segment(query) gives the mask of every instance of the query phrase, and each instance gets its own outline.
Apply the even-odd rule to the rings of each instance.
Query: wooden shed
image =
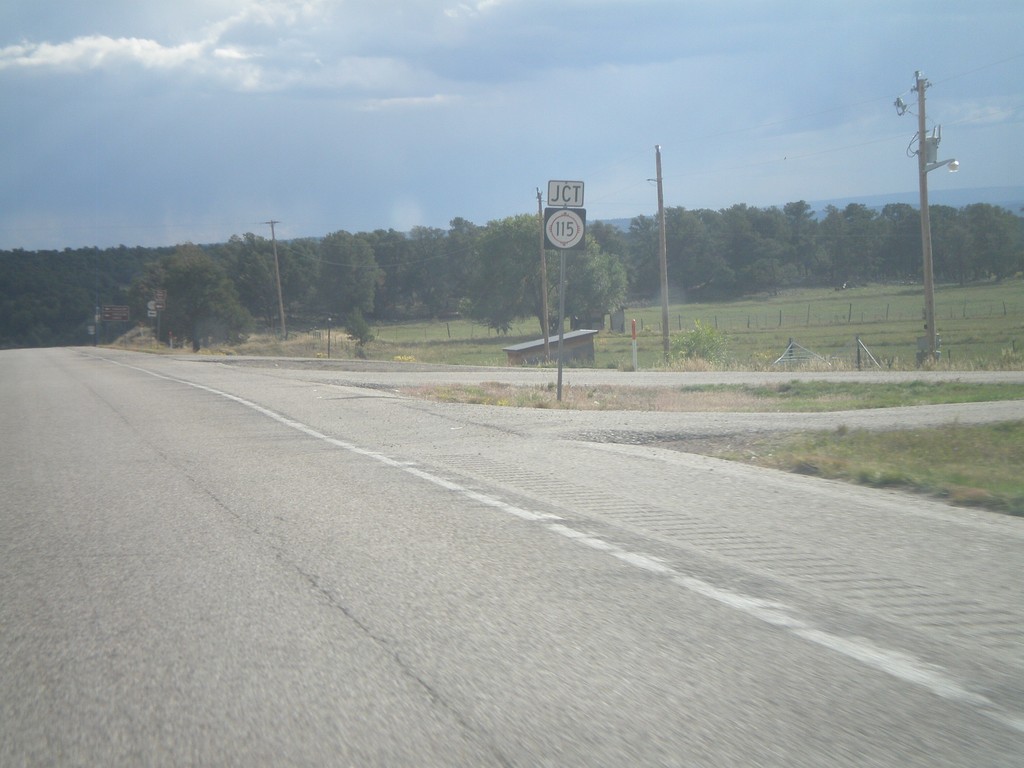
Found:
[[[573,361],[593,363],[595,359],[595,338],[599,330],[576,330],[564,334],[562,345],[562,360],[563,364]],[[536,365],[544,363],[544,339],[535,340],[503,348],[507,355],[507,365]],[[551,360],[557,361],[558,349],[558,335],[548,338]]]

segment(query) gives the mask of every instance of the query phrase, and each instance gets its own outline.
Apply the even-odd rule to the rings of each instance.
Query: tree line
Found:
[[[321,326],[329,318],[363,341],[368,337],[367,319],[383,322],[417,318],[467,316],[503,333],[518,319],[536,318],[538,331],[557,328],[558,253],[549,250],[547,318],[543,317],[538,216],[526,213],[478,225],[457,217],[446,229],[419,226],[410,231],[334,232],[323,237],[273,241],[249,232],[219,244],[150,248],[66,249],[62,251],[0,251],[0,348],[88,343],[97,305],[129,305],[132,321],[158,325],[147,310],[158,288],[168,296],[158,321],[161,338],[189,339],[197,350],[205,339],[234,340],[253,330],[279,327],[278,272],[287,328]],[[668,208],[665,215],[669,282],[674,301],[715,301],[798,286],[842,286],[860,282],[920,281],[922,267],[919,211],[908,204],[891,204],[877,211],[859,204],[829,208],[819,217],[803,200],[778,207],[760,208],[739,204],[722,210]],[[566,315],[590,321],[630,302],[654,301],[660,292],[659,228],[656,216],[638,216],[627,223],[589,222],[585,249],[567,255]],[[934,273],[937,281],[962,283],[1011,277],[1024,269],[1024,219],[1003,208],[981,203],[959,208],[931,206]]]

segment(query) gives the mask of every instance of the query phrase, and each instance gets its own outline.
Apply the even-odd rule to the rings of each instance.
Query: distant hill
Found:
[[[931,205],[943,205],[960,208],[976,203],[984,203],[1005,208],[1019,216],[1024,215],[1024,187],[1013,186],[1009,187],[997,187],[943,190],[929,188],[929,200]],[[861,204],[875,211],[881,211],[887,204],[902,203],[918,208],[919,202],[919,192],[915,191],[860,197],[840,198],[828,200],[807,201],[813,210],[821,219],[830,205],[841,210],[850,204]],[[631,222],[630,218],[602,220],[624,231],[628,231]],[[777,203],[776,207],[782,208],[786,203]]]
[[[983,203],[1003,207],[1020,216],[1024,205],[1024,187],[991,187],[989,188],[954,189],[945,190],[929,188],[929,205],[945,205],[960,209],[970,204]],[[830,204],[841,210],[851,203],[863,205],[873,210],[881,210],[886,204],[903,203],[918,207],[919,203],[919,192],[915,190],[901,193],[817,201],[809,201],[811,208],[821,216]]]

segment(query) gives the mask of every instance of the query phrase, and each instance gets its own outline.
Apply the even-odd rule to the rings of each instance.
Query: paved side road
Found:
[[[484,420],[498,428],[514,429],[527,423],[532,432],[618,443],[652,443],[706,437],[812,430],[830,430],[842,425],[852,428],[885,430],[935,426],[952,423],[977,424],[1024,419],[1024,400],[1017,400],[821,413],[669,413],[597,411],[553,411],[471,407],[475,419]],[[182,356],[179,360],[204,366],[258,371],[262,376],[334,387],[356,387],[380,393],[395,392],[400,388],[436,384],[473,384],[497,382],[526,386],[553,386],[555,371],[549,369],[436,366],[376,361],[269,358],[229,358],[205,356]],[[1013,383],[1024,384],[1024,371],[972,372],[919,371],[915,372],[813,372],[791,371],[747,372],[623,372],[595,369],[566,369],[564,387],[606,385],[653,387],[674,387],[719,384],[763,385],[784,383],[794,380],[874,382],[952,381]]]
[[[222,365],[105,350],[0,352],[0,429],[4,433],[0,511],[0,764],[589,765],[1017,765],[1024,750],[1024,666],[1018,634],[1024,614],[1018,579],[1024,560],[1022,520],[741,466],[621,439],[638,431],[704,428],[641,414],[589,414],[432,404],[398,396],[387,387],[338,380],[337,372]]]

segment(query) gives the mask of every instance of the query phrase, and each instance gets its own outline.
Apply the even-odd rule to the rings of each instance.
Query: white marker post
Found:
[[[637,342],[636,319],[632,319],[632,360],[634,373],[638,370],[638,359],[637,355],[638,349]]]

